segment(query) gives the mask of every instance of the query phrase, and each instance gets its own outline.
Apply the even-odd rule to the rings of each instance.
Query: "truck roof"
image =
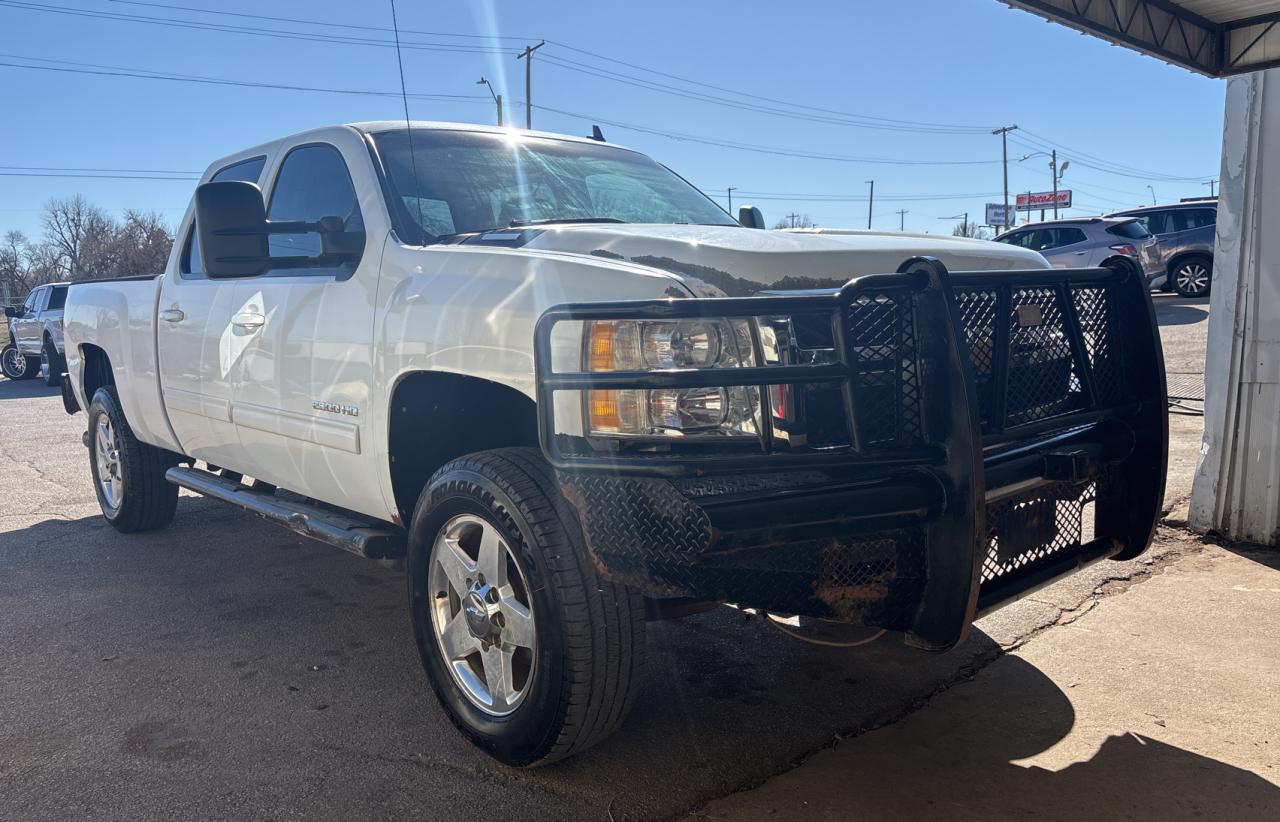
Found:
[[[278,143],[311,137],[321,138],[324,133],[339,129],[349,129],[365,134],[375,134],[405,130],[406,120],[379,120],[327,125],[289,134],[221,157],[213,161],[206,170],[206,176],[230,164],[264,154],[273,149]],[[607,141],[603,143],[592,138],[542,131],[469,123],[416,120],[410,120],[410,126],[416,130],[459,131],[476,132],[495,134],[512,134],[596,145],[606,145],[623,150],[632,151],[636,150]]]

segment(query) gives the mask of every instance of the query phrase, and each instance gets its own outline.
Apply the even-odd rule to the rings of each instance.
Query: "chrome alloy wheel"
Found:
[[[532,600],[526,580],[517,558],[495,527],[479,516],[464,514],[451,518],[438,533],[432,547],[428,575],[430,617],[438,647],[455,682],[474,706],[491,715],[502,716],[515,712],[529,691],[536,657],[536,636]]]
[[[47,349],[44,345],[41,349],[40,360],[41,372],[47,379],[49,375],[49,370],[50,366]]]
[[[1175,281],[1180,291],[1194,296],[1202,294],[1208,288],[1210,276],[1210,270],[1200,262],[1193,261],[1184,264],[1178,268],[1175,274]]]
[[[14,346],[12,345],[4,349],[3,356],[3,361],[0,365],[5,376],[11,379],[18,379],[26,372],[26,357]]]
[[[105,504],[113,511],[120,509],[125,489],[115,435],[110,419],[105,413],[98,417],[95,441],[95,455],[99,487]]]

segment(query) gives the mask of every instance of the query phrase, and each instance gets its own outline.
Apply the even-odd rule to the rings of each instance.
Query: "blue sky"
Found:
[[[876,179],[875,227],[896,230],[903,208],[907,230],[950,232],[950,217],[965,211],[980,222],[983,203],[1001,200],[1000,140],[989,129],[1017,122],[1010,144],[1010,192],[1051,188],[1047,157],[1017,158],[1053,146],[1070,162],[1062,185],[1075,189],[1076,213],[1093,213],[1151,201],[1150,184],[1161,201],[1208,193],[1202,181],[1218,175],[1224,84],[1079,34],[992,0],[814,0],[797,6],[717,0],[608,3],[397,0],[404,57],[409,93],[443,97],[409,100],[413,118],[493,123],[494,107],[476,80],[485,75],[510,102],[523,100],[523,64],[509,52],[546,38],[534,64],[534,102],[569,114],[535,110],[534,127],[583,135],[598,121],[610,140],[648,152],[724,202],[726,186],[738,187],[734,202],[760,205],[770,223],[789,212],[809,213],[821,226],[866,226],[868,179]],[[400,98],[119,77],[120,70],[318,88],[397,92],[399,83],[388,2],[188,0],[124,3],[105,0],[0,0],[0,64],[0,69],[6,125],[0,138],[0,229],[17,228],[38,236],[40,207],[49,198],[78,192],[114,212],[133,206],[178,221],[195,185],[190,179],[119,179],[7,175],[65,173],[198,172],[219,155],[291,132],[335,122],[402,117]],[[747,150],[664,136],[654,131],[765,149]],[[200,13],[200,8],[290,20]],[[508,114],[523,123],[523,107],[512,103]]]

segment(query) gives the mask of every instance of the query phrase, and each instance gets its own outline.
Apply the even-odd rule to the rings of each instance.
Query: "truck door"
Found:
[[[247,337],[232,325],[236,281],[211,279],[204,276],[193,211],[188,217],[178,241],[183,244],[177,261],[163,281],[157,309],[156,329],[162,394],[171,425],[184,453],[233,470],[240,470],[238,442],[230,414],[231,391],[230,380]],[[212,177],[212,181],[237,180],[257,182],[265,165],[265,156],[238,162],[220,170]]]
[[[373,361],[372,337],[381,242],[387,232],[365,224],[365,213],[378,212],[381,199],[367,149],[351,131],[335,130],[331,142],[310,142],[287,147],[268,192],[267,214],[270,221],[316,221],[323,217],[340,217],[347,232],[367,232],[360,259],[299,269],[276,269],[237,284],[235,303],[247,339],[234,382],[232,415],[247,464],[243,472],[289,490],[367,513],[386,513],[378,483],[370,481],[375,463],[374,440],[368,428]],[[322,248],[320,234],[272,235],[270,242],[271,257],[316,257]],[[353,178],[364,180],[359,196]]]
[[[24,303],[22,316],[11,319],[11,329],[18,349],[26,355],[34,356],[39,353],[41,341],[39,316],[46,303],[49,287],[42,286],[35,289],[30,293]]]

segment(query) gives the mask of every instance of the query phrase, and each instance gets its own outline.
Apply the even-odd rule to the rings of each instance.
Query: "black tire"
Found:
[[[553,472],[536,449],[514,448],[473,453],[448,463],[434,474],[419,498],[410,530],[407,573],[412,621],[422,662],[441,705],[461,732],[496,759],[512,767],[548,764],[585,749],[611,734],[625,719],[642,680],[645,623],[642,597],[624,587],[601,579],[586,552],[578,520],[562,497]],[[507,716],[494,716],[479,708],[455,681],[436,638],[428,577],[432,548],[441,529],[459,515],[477,516],[496,529],[527,579],[537,645],[522,702]]]
[[[58,387],[61,383],[61,375],[64,368],[63,357],[59,355],[53,342],[50,338],[46,337],[43,344],[40,361],[40,365],[45,385],[49,387]]]
[[[14,342],[10,341],[0,352],[0,368],[3,372],[4,376],[11,380],[25,380],[35,377],[39,369],[39,359],[25,356],[18,351]]]
[[[134,435],[120,407],[118,396],[114,385],[97,389],[88,408],[90,465],[96,494],[104,516],[115,529],[123,533],[133,533],[161,528],[169,524],[174,517],[179,488],[165,479],[165,472],[177,462],[174,454],[139,441]],[[99,455],[100,420],[105,417],[109,424],[109,432],[114,441],[121,493],[114,501],[108,498],[100,474]]]
[[[1212,258],[1206,255],[1194,254],[1180,259],[1169,269],[1169,277],[1172,282],[1174,290],[1181,296],[1191,298],[1210,296],[1213,264]],[[1203,287],[1196,287],[1199,282],[1203,282]]]

